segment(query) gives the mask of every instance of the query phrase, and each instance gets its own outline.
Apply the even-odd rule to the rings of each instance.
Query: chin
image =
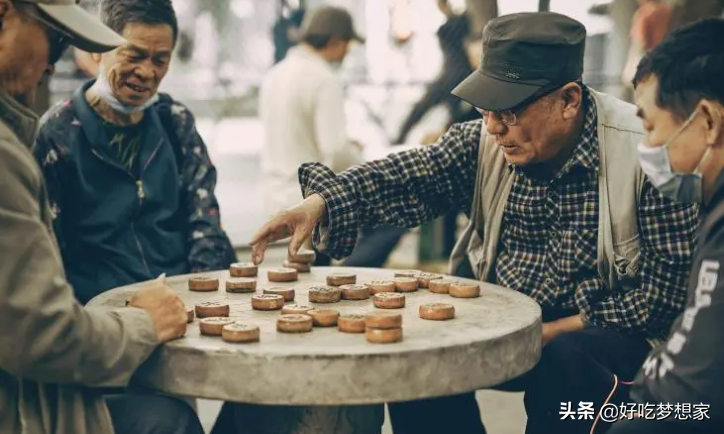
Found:
[[[504,153],[504,158],[508,164],[512,164],[518,166],[524,166],[528,165],[532,163],[531,159],[527,155],[523,154],[508,154]]]

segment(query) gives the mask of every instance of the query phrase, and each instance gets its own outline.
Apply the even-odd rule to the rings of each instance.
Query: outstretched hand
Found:
[[[311,234],[316,224],[323,216],[327,207],[323,198],[317,194],[313,194],[299,204],[272,217],[254,236],[250,243],[252,247],[252,261],[257,265],[263,262],[264,254],[269,243],[291,237],[289,248],[289,255],[294,256],[304,242]]]

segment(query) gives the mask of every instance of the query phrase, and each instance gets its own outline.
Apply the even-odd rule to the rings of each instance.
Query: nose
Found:
[[[147,63],[145,63],[137,66],[134,70],[134,74],[141,80],[146,81],[153,79],[155,75],[155,70],[153,66]]]
[[[495,116],[488,115],[484,117],[485,124],[487,133],[495,136],[502,135],[506,132],[507,126]]]

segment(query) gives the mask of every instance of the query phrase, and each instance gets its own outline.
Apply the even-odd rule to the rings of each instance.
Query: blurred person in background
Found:
[[[85,303],[105,290],[150,279],[164,272],[169,276],[228,268],[237,259],[228,237],[222,228],[219,206],[214,193],[217,173],[188,108],[168,95],[159,93],[158,88],[168,70],[178,33],[176,17],[170,0],[104,0],[100,5],[102,22],[126,38],[126,42],[116,49],[102,55],[94,55],[100,66],[98,76],[81,86],[71,99],[57,104],[43,116],[34,151],[48,184],[48,198],[54,212],[53,223],[68,277],[80,302]]]
[[[47,202],[46,182],[30,150],[37,130],[38,118],[29,110],[42,77],[53,72],[53,67],[70,43],[89,52],[109,51],[125,42],[121,37],[92,18],[71,0],[0,0],[0,150],[0,286],[0,433],[12,434],[203,434],[203,430],[191,407],[176,399],[159,395],[103,396],[100,387],[125,387],[137,369],[161,343],[181,337],[185,334],[187,317],[185,307],[174,291],[165,287],[163,278],[139,290],[131,299],[129,306],[121,309],[83,308],[74,297],[72,287],[66,280],[52,229],[52,211]]]
[[[628,60],[623,72],[623,81],[626,86],[630,86],[634,76],[636,68],[643,56],[661,42],[669,31],[672,17],[672,8],[666,0],[638,0],[639,6],[632,20],[630,32],[630,37],[631,41]]]
[[[290,12],[288,17],[283,14],[279,17],[273,27],[274,53],[274,63],[276,64],[285,58],[287,53],[290,49],[298,44],[300,35],[300,29],[304,19],[305,9],[295,9]]]
[[[298,183],[297,170],[302,163],[313,161],[321,162],[335,171],[342,171],[362,161],[362,150],[359,144],[348,139],[346,126],[344,84],[338,71],[353,42],[363,43],[364,39],[355,31],[351,15],[344,9],[331,6],[323,6],[307,13],[301,31],[300,44],[289,50],[286,57],[268,72],[261,87],[259,112],[263,124],[265,140],[262,156],[263,187],[266,213],[272,215],[282,211],[297,203],[302,196]],[[362,240],[357,251],[345,261],[345,265],[377,267],[382,265],[405,231],[398,228],[383,227],[373,230],[362,230]],[[320,254],[315,265],[329,265],[330,259]]]
[[[466,41],[470,33],[470,23],[468,17],[464,14],[455,14],[451,6],[447,0],[437,0],[439,10],[445,15],[446,21],[436,32],[443,55],[442,71],[436,79],[428,87],[422,98],[415,104],[403,123],[398,136],[391,142],[395,144],[404,144],[410,132],[423,118],[431,109],[443,103],[447,106],[451,119],[455,122],[468,119],[469,112],[462,107],[460,100],[450,93],[455,86],[473,71],[466,48]]]

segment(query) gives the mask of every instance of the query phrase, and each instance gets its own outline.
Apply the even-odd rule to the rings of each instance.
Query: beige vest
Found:
[[[638,207],[644,176],[638,163],[637,144],[642,138],[643,132],[633,105],[591,90],[597,107],[600,165],[598,185],[599,192],[598,261],[599,275],[606,284],[606,290],[638,287],[639,283],[638,273],[640,258],[638,220]],[[476,182],[469,223],[454,249],[450,264],[450,273],[454,274],[466,258],[477,280],[490,282],[495,280],[494,272],[503,214],[514,178],[493,138],[487,135],[483,125],[479,152]]]

